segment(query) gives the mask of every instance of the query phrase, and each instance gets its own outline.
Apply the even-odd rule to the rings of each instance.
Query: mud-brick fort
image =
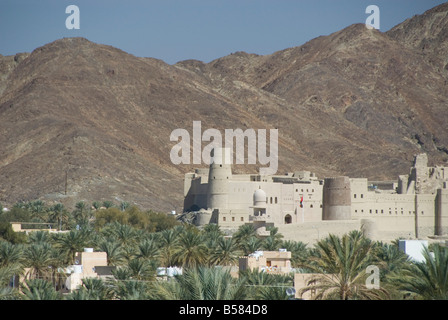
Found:
[[[330,221],[347,222],[360,221],[368,232],[385,231],[395,231],[411,233],[416,237],[433,235],[440,236],[448,233],[448,167],[428,167],[428,159],[426,154],[417,155],[408,175],[399,175],[397,181],[370,181],[365,178],[352,178],[344,176],[319,179],[311,172],[301,171],[279,175],[263,176],[256,174],[232,174],[229,149],[215,149],[215,158],[222,158],[207,169],[196,169],[194,173],[186,173],[184,183],[184,211],[195,212],[194,223],[199,226],[215,222],[223,228],[236,228],[243,224],[252,223],[260,236],[267,235],[266,226],[299,225],[311,222]]]

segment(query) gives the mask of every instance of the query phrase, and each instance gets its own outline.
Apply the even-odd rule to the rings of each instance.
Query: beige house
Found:
[[[87,278],[97,278],[107,276],[110,272],[111,267],[107,267],[107,256],[106,252],[94,252],[92,248],[85,248],[83,252],[77,252],[75,255],[75,264],[67,268],[68,277],[65,284],[67,290],[72,291],[78,289],[82,284],[82,279]]]
[[[292,272],[291,265],[291,252],[286,251],[286,249],[279,249],[279,251],[257,251],[253,253],[248,256],[240,257],[239,262],[239,271],[250,270],[256,270],[263,271],[268,273],[277,274],[286,274]]]

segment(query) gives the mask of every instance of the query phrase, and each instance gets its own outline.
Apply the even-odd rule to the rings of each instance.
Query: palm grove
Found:
[[[61,204],[47,206],[41,200],[24,203],[17,203],[10,211],[3,211],[0,205],[0,299],[57,300],[138,300],[142,299],[193,300],[203,299],[240,300],[250,299],[275,300],[288,299],[286,289],[293,286],[293,274],[278,275],[257,271],[239,271],[239,277],[230,275],[230,267],[238,265],[238,258],[258,250],[275,251],[283,247],[292,253],[291,263],[296,272],[314,273],[301,293],[312,291],[316,299],[448,299],[448,249],[438,244],[431,245],[424,253],[426,261],[419,263],[410,261],[404,253],[399,250],[396,242],[391,244],[371,241],[356,230],[342,236],[329,235],[312,246],[296,241],[285,241],[276,228],[270,228],[270,236],[260,239],[251,225],[243,225],[230,237],[216,225],[212,224],[200,229],[192,225],[178,222],[172,215],[143,210],[124,202],[117,205],[109,201],[89,205],[79,201],[71,212]],[[61,289],[67,277],[63,270],[74,263],[75,253],[81,251],[87,246],[107,253],[107,264],[114,267],[112,276],[106,280],[95,278],[83,279],[81,287],[73,292],[63,294]],[[11,222],[19,222],[31,229],[37,223],[43,223],[68,232],[54,233],[38,230],[26,234],[12,231]],[[380,271],[380,288],[371,290],[366,281],[369,274],[365,271],[369,265],[376,265]],[[167,280],[157,276],[157,267],[182,266],[183,273]],[[20,274],[26,280],[13,287],[10,283]]]

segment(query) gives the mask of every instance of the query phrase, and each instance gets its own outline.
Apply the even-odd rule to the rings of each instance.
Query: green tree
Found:
[[[43,279],[30,279],[25,281],[25,285],[22,289],[23,297],[24,300],[61,300],[62,298],[61,294],[56,291],[51,283]]]
[[[26,277],[33,279],[47,279],[51,277],[51,270],[49,267],[53,262],[53,258],[52,251],[53,249],[51,245],[47,243],[40,244],[32,244],[27,247],[24,252],[24,257],[25,259],[24,266],[30,268],[26,275]]]
[[[159,255],[159,249],[157,243],[153,240],[146,239],[139,243],[138,248],[137,258],[139,258],[145,260],[154,260],[158,259]]]
[[[160,253],[161,251],[160,257],[162,266],[167,267],[173,266],[175,263],[175,255],[179,248],[179,231],[176,229],[166,229],[161,232],[159,240],[160,244]]]
[[[338,299],[342,300],[357,299],[381,299],[386,297],[387,293],[383,288],[377,289],[370,289],[365,285],[366,275],[366,267],[372,263],[372,252],[373,246],[370,240],[366,239],[359,231],[354,231],[344,235],[343,234],[342,238],[332,235],[318,242],[315,249],[314,254],[304,266],[318,274],[310,279],[308,286],[301,290],[301,293],[311,290],[316,290],[316,299]]]
[[[76,252],[82,252],[85,247],[89,247],[91,241],[90,236],[90,232],[83,230],[71,230],[67,233],[59,234],[55,235],[55,244],[61,251],[61,253],[65,255],[67,264],[71,265],[74,263]]]
[[[115,238],[111,237],[112,238],[103,238],[99,243],[97,247],[98,251],[106,252],[107,256],[107,262],[108,266],[119,266],[123,264],[125,260],[124,251],[121,243]]]
[[[82,281],[82,286],[76,291],[71,294],[66,298],[69,300],[111,300],[113,297],[113,290],[107,284],[104,280],[96,278],[83,278]]]
[[[178,300],[242,300],[246,298],[246,294],[245,279],[236,279],[231,276],[230,272],[219,268],[209,268],[201,266],[197,268],[186,269],[183,274],[175,276],[173,280],[166,283],[154,282],[152,295],[153,299]]]
[[[423,254],[425,261],[421,262],[415,262],[411,267],[402,269],[391,278],[391,282],[395,284],[400,290],[406,294],[410,294],[418,298],[428,300],[448,300],[448,248],[439,245],[435,245],[432,252],[427,248],[424,249]]]
[[[239,254],[239,250],[235,242],[230,238],[219,238],[217,241],[217,246],[212,252],[210,256],[210,263],[213,264],[226,266],[231,265],[236,265],[238,262]]]
[[[203,241],[202,236],[193,230],[189,229],[180,234],[179,239],[179,248],[175,254],[176,260],[178,264],[184,267],[196,267],[205,264],[207,258],[207,254],[208,250]]]

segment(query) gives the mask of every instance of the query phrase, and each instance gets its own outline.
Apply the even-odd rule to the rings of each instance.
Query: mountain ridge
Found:
[[[338,175],[376,179],[395,179],[397,175],[407,173],[414,155],[423,152],[428,153],[431,164],[442,164],[448,162],[448,92],[447,77],[441,56],[448,42],[442,35],[433,35],[429,42],[423,29],[445,31],[448,7],[444,4],[408,20],[383,33],[360,24],[354,24],[331,34],[313,39],[302,45],[263,55],[236,52],[207,63],[196,60],[184,60],[171,65],[157,59],[138,57],[108,45],[96,44],[84,38],[67,38],[56,40],[27,53],[0,57],[0,116],[3,124],[0,128],[0,202],[6,204],[37,199],[62,202],[68,206],[82,200],[90,202],[97,200],[127,201],[149,209],[168,211],[181,209],[183,197],[183,173],[205,165],[173,165],[170,160],[170,149],[176,144],[168,139],[173,129],[182,128],[192,133],[192,121],[201,121],[203,129],[279,129],[279,174],[289,171],[308,170],[317,173],[319,177]],[[234,165],[234,172],[257,172],[260,165]],[[432,44],[421,50],[421,41]],[[67,195],[64,189],[67,176]],[[432,27],[437,20],[439,28]]]

